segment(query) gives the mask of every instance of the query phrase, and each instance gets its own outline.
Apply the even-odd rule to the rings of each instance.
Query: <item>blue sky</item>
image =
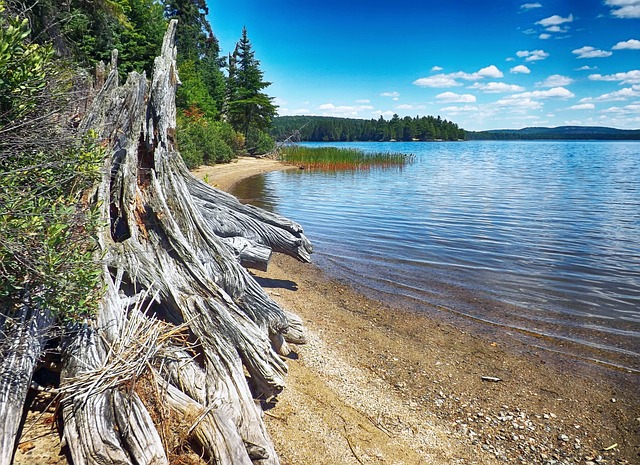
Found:
[[[640,0],[577,0],[555,1],[388,0],[298,1],[272,0],[208,0],[210,21],[224,54],[232,51],[245,25],[266,79],[273,83],[266,91],[278,103],[280,115],[320,115],[363,118],[391,117],[395,113],[401,116],[439,115],[469,130],[570,125],[598,125],[632,129],[640,128]]]

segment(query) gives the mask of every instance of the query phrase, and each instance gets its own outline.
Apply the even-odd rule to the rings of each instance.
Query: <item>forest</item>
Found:
[[[93,75],[96,64],[101,61],[108,63],[113,49],[119,50],[118,63],[121,80],[131,71],[146,72],[148,76],[159,51],[169,20],[177,18],[179,25],[177,32],[178,72],[181,83],[177,93],[178,119],[178,138],[182,155],[190,167],[227,161],[240,154],[264,153],[272,149],[273,142],[266,132],[277,109],[264,90],[271,84],[265,81],[246,29],[238,31],[239,39],[233,51],[223,54],[207,17],[209,10],[204,0],[74,0],[62,2],[58,0],[4,2],[3,27],[11,28],[14,18],[25,21],[19,46],[40,47],[49,54],[46,66],[52,71],[49,75],[67,73]],[[2,113],[8,117],[9,95],[19,100],[16,90],[22,84],[2,79],[0,83],[0,97],[3,101]],[[0,61],[0,71],[8,75],[11,71],[11,61]],[[7,48],[2,53],[9,54],[12,50]]]
[[[434,141],[438,140],[453,141],[466,139],[466,132],[454,123],[440,118],[440,116],[407,117],[401,118],[396,114],[389,120],[385,120],[382,115],[377,119],[370,120],[346,118],[314,116],[282,116],[274,118],[270,134],[277,140],[282,141],[295,134],[295,139],[302,141],[417,141]]]

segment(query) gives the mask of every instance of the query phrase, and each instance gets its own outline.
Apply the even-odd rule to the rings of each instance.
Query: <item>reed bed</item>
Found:
[[[366,153],[361,150],[353,148],[321,147],[306,147],[294,145],[280,148],[280,159],[286,163],[299,166],[305,169],[311,169],[336,171],[345,170],[364,170],[376,168],[401,167],[413,161],[415,155],[409,154],[386,152]]]

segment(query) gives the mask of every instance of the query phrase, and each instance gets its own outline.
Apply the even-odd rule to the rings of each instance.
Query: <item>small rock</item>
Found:
[[[558,436],[558,439],[564,442],[565,442],[569,441],[569,437],[567,436],[568,435],[562,434]]]

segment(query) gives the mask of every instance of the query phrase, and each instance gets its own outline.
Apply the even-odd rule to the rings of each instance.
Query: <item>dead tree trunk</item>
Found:
[[[174,40],[176,21],[170,25],[148,89],[146,77],[132,72],[123,86],[119,86],[114,54],[111,72],[80,127],[93,130],[108,149],[104,175],[94,199],[108,225],[99,236],[106,289],[97,318],[80,327],[68,338],[61,384],[64,436],[75,464],[167,464],[167,446],[157,414],[151,415],[143,392],[154,392],[174,414],[190,421],[189,438],[210,463],[223,464],[279,463],[255,399],[275,396],[283,389],[286,367],[280,355],[288,353],[287,342],[304,343],[301,319],[282,310],[240,264],[264,268],[273,249],[307,262],[312,249],[300,226],[276,215],[239,203],[234,197],[199,182],[189,174],[177,150],[175,136],[175,90],[180,81],[176,72]]]
[[[38,307],[30,296],[29,292],[25,292],[22,302],[12,315],[3,315],[0,327],[0,464],[11,464],[17,445],[17,441],[28,391],[36,365],[46,343],[48,331],[54,321],[50,313]]]

